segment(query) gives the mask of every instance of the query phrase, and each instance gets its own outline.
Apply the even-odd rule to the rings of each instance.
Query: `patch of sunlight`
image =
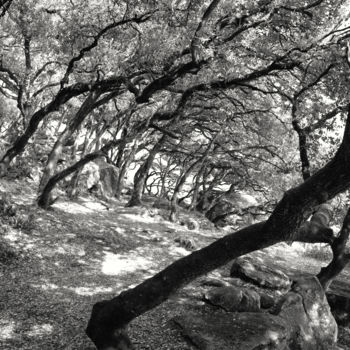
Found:
[[[93,213],[97,210],[86,206],[86,204],[82,205],[77,203],[71,202],[70,203],[64,202],[57,202],[52,206],[55,208],[57,208],[65,212],[72,214],[88,214]]]
[[[4,339],[3,340],[14,338],[15,328],[16,325],[14,321],[0,320],[0,339]]]
[[[102,273],[109,275],[116,275],[133,272],[139,269],[148,269],[153,265],[152,260],[143,257],[137,256],[133,256],[132,254],[126,255],[115,254],[108,252],[104,252],[105,256],[102,265]]]
[[[22,248],[25,250],[35,250],[36,247],[37,249],[36,244],[32,243],[29,243],[25,244]]]
[[[6,233],[5,233],[3,237],[9,241],[11,242],[15,242],[19,240],[20,236],[23,236],[20,232],[13,229],[14,228],[9,228]]]
[[[96,294],[109,293],[113,292],[114,289],[111,287],[78,287],[74,288],[70,288],[68,289],[79,295],[84,296],[91,296]]]
[[[35,288],[44,290],[45,291],[56,290],[60,287],[58,285],[50,283],[46,283],[41,285],[37,284],[31,284],[31,286]]]
[[[191,254],[191,252],[186,249],[182,247],[175,247],[171,248],[170,254],[173,256],[177,256],[175,257],[181,256],[185,256]]]
[[[61,244],[61,246],[55,249],[55,253],[60,254],[66,254],[73,255],[81,257],[86,255],[86,253],[84,249],[76,245],[68,244]]]
[[[129,222],[134,222],[136,221],[146,223],[153,223],[157,220],[153,217],[149,216],[141,216],[137,214],[120,214],[121,217],[125,217],[127,219],[131,221]]]
[[[45,291],[51,291],[60,289],[61,291],[64,290],[68,290],[82,296],[91,296],[96,294],[107,293],[113,292],[114,289],[111,287],[99,287],[101,286],[95,287],[97,286],[91,287],[78,287],[58,286],[58,285],[46,282],[45,284],[31,284],[31,287]],[[35,334],[38,335],[39,333]],[[1,328],[1,323],[0,326]]]
[[[27,333],[27,335],[31,337],[38,336],[48,335],[48,334],[52,333],[53,329],[53,326],[49,324],[42,324],[40,325],[36,325],[32,326],[31,331],[30,329]]]
[[[279,340],[280,336],[278,332],[270,330],[269,329],[266,333],[267,338],[273,340],[275,342],[277,342]]]

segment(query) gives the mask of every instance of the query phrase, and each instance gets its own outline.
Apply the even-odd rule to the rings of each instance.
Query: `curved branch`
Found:
[[[192,61],[197,64],[201,61],[201,59],[198,50],[199,49],[201,45],[199,36],[202,29],[208,21],[212,12],[214,11],[218,4],[219,4],[220,0],[212,0],[212,1],[204,13],[202,18],[197,27],[190,45],[190,48],[192,56]]]
[[[74,56],[69,62],[64,76],[61,81],[61,88],[63,88],[65,84],[67,84],[69,80],[69,77],[73,70],[75,63],[79,61],[84,57],[86,53],[90,51],[97,46],[100,39],[102,37],[110,30],[128,23],[141,23],[147,21],[155,11],[151,11],[153,12],[148,12],[141,15],[132,17],[133,18],[124,19],[120,21],[112,23],[100,30],[97,35],[95,35],[94,39],[91,44],[84,47],[80,50],[78,55]]]

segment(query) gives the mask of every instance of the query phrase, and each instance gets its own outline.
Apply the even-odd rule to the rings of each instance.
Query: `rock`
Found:
[[[230,283],[225,281],[221,279],[209,277],[204,277],[201,281],[200,279],[200,284],[204,286],[219,287],[225,287],[230,286]]]
[[[334,348],[337,340],[338,328],[327,301],[323,288],[316,277],[311,277],[300,280],[294,283],[291,290],[281,299],[277,306],[276,314],[283,319],[290,325],[291,337],[290,343],[291,349],[302,350],[328,350]]]
[[[346,291],[342,291],[339,287],[339,290],[332,290],[326,294],[328,302],[331,308],[332,313],[334,316],[338,324],[344,326],[349,326],[350,322],[350,295]],[[335,283],[331,284],[336,288]]]
[[[234,349],[241,350],[324,350],[337,349],[337,325],[331,313],[323,288],[316,277],[308,277],[294,283],[291,289],[278,303],[273,314],[261,312],[222,313],[216,312],[197,315],[189,313],[183,316],[176,317],[174,321],[182,328],[182,333],[192,341],[199,349],[208,350],[230,350]],[[227,303],[227,294],[233,300],[238,301],[243,291],[233,291],[230,286],[216,289],[217,293],[221,288],[221,294],[216,294],[212,300]]]
[[[261,308],[265,309],[269,309],[273,307],[274,306],[276,301],[275,300],[274,298],[264,293],[259,293],[260,297],[260,300]]]
[[[217,203],[205,214],[208,219],[213,222],[215,222],[215,221],[218,217],[227,213],[233,212],[233,211],[235,207],[234,203],[231,202],[225,199],[222,199]]]
[[[98,184],[100,179],[99,171],[99,167],[96,163],[92,162],[90,162],[84,166],[82,172],[82,180],[83,178],[87,188],[89,189]]]
[[[229,312],[233,312],[237,311],[239,312],[248,311],[260,311],[260,297],[258,293],[252,290],[246,289],[241,289],[231,286],[226,286],[224,287],[219,287],[211,290],[205,293],[204,298],[205,300],[210,302],[213,305],[218,306],[224,309]]]
[[[243,258],[239,258],[234,261],[231,267],[230,273],[231,277],[238,277],[244,280],[266,288],[275,289],[289,289],[291,282],[289,278],[286,274],[279,270],[270,268],[270,267],[253,262],[252,258],[245,257]]]
[[[199,223],[195,220],[192,218],[188,218],[186,221],[186,225],[189,230],[198,230],[200,227]]]
[[[238,192],[228,193],[224,194],[212,208],[206,212],[206,217],[211,221],[222,226],[229,224],[230,225],[235,225],[239,223],[246,224],[251,224],[254,219],[251,214],[247,213],[242,217],[241,215],[237,215],[244,209],[251,207],[257,206],[258,204],[257,200],[252,196],[242,191],[236,191]],[[214,198],[223,194],[217,193],[215,196],[213,192]]]
[[[118,179],[119,173],[118,168],[104,161],[100,160],[101,161],[90,162],[84,166],[82,174],[82,178],[85,183],[87,189],[96,189],[98,195],[102,195],[104,197],[112,197],[115,195],[116,185]]]
[[[193,250],[197,249],[195,241],[193,239],[189,239],[180,237],[178,237],[174,239],[174,242],[178,243],[179,246],[185,248],[187,250]]]
[[[233,312],[237,311],[240,312],[247,311],[247,312],[260,310],[260,297],[258,293],[252,290],[246,289],[241,289],[231,286],[226,286],[224,287],[219,287],[211,290],[204,295],[204,299],[208,301],[213,305],[221,307],[229,312]]]
[[[280,350],[291,350],[286,343],[289,338],[289,332],[288,327],[282,318],[266,313],[250,313],[246,313],[197,315],[189,313],[183,316],[179,316],[174,318],[175,323],[181,327],[183,335],[194,343],[196,347],[202,350],[255,350],[259,349]]]
[[[159,198],[153,203],[153,207],[155,208],[169,210],[171,209],[171,205],[170,201],[165,198]]]
[[[118,168],[110,164],[106,163],[104,164],[100,164],[99,174],[100,176],[100,181],[102,192],[103,195],[107,197],[114,197],[116,189],[116,185],[118,180],[119,175],[119,171]]]

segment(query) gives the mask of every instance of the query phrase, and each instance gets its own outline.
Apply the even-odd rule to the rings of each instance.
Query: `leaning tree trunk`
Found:
[[[41,193],[44,188],[49,180],[54,174],[56,170],[57,163],[62,153],[63,148],[67,142],[92,110],[94,109],[94,105],[97,100],[102,93],[97,91],[92,91],[83,103],[78,111],[75,115],[73,119],[69,122],[65,129],[58,138],[49,155],[48,160],[43,172],[39,186],[39,193]]]
[[[72,176],[67,193],[68,197],[71,199],[76,198],[78,193],[78,188],[79,178],[81,174],[82,170],[82,168],[81,168],[75,172]],[[83,147],[81,153],[82,157],[86,153],[87,149],[88,142],[92,132],[88,130],[86,131]],[[73,156],[74,164],[77,160],[77,156],[76,151]]]
[[[132,195],[127,205],[129,207],[137,206],[142,205],[142,196],[146,182],[148,174],[153,162],[155,157],[160,150],[167,138],[167,136],[163,135],[150,152],[146,160],[140,167],[136,173],[134,179],[134,186]]]
[[[212,148],[212,146],[220,132],[218,132],[212,139],[208,145],[206,149],[200,158],[196,161],[186,170],[182,176],[178,181],[173,194],[171,201],[170,217],[170,221],[175,222],[177,219],[177,206],[178,196],[182,189],[187,179],[190,174],[199,163],[202,163],[202,167]],[[198,173],[197,176],[201,176]]]
[[[61,89],[53,99],[53,100],[33,114],[26,129],[23,134],[19,136],[13,144],[6,152],[0,161],[0,176],[6,175],[9,166],[13,159],[23,151],[27,144],[29,140],[36,131],[41,121],[49,114],[59,109],[59,107],[65,103],[72,98],[81,94],[87,91],[92,87],[87,84],[76,84],[71,86]]]
[[[189,209],[194,211],[198,203],[198,201],[199,191],[201,183],[201,179],[203,179],[203,176],[207,166],[208,165],[204,162],[201,167],[197,175],[193,191],[191,202]]]
[[[300,185],[286,192],[267,221],[252,225],[237,232],[227,235],[208,246],[176,261],[165,269],[134,288],[123,292],[119,296],[95,304],[86,330],[87,334],[99,350],[121,350],[126,343],[131,347],[125,330],[129,322],[136,317],[160,304],[177,290],[201,275],[218,267],[241,255],[287,240],[292,241],[296,240],[309,241],[308,231],[299,229],[306,212],[350,187],[350,119],[348,115],[343,141],[334,158],[320,170]],[[310,241],[315,242],[314,234]]]
[[[106,152],[113,147],[119,144],[120,140],[115,140],[117,141],[112,141],[105,145],[100,150],[96,152],[90,153],[86,155],[76,163],[51,177],[44,188],[42,192],[38,198],[38,205],[44,209],[48,209],[50,205],[51,192],[54,188],[58,182],[62,180],[76,171],[79,171],[85,165],[91,161],[103,156],[106,156]]]
[[[125,159],[120,168],[120,172],[119,173],[117,182],[116,187],[115,197],[119,200],[121,197],[125,184],[125,178],[127,170],[134,159],[138,145],[139,144],[136,140],[134,145],[133,145],[131,150],[129,154],[124,156]]]
[[[181,176],[178,180],[176,185],[171,199],[171,203],[169,220],[173,222],[177,222],[177,207],[178,197],[187,179],[193,170],[197,165],[199,162],[203,160],[203,156],[202,158],[196,161],[189,167],[187,169]]]

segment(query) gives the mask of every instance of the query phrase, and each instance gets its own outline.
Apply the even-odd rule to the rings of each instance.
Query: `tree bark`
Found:
[[[201,179],[203,179],[203,175],[206,169],[207,165],[204,161],[198,173],[197,174],[195,184],[193,188],[193,192],[191,202],[189,209],[190,210],[194,211],[198,203],[197,202],[198,200],[199,190],[201,183]]]
[[[210,152],[212,148],[212,146],[218,136],[221,132],[221,131],[214,135],[212,139],[209,143],[206,149],[200,158],[196,161],[188,168],[177,182],[171,201],[171,205],[170,220],[171,221],[175,222],[177,219],[177,208],[178,196],[182,189],[188,177],[197,165],[201,163],[201,167],[202,167]],[[198,173],[197,176],[201,176]]]
[[[200,159],[196,161],[189,167],[187,169],[181,176],[178,180],[173,193],[171,200],[171,204],[169,220],[173,222],[177,222],[177,205],[179,193],[180,193],[187,179],[193,170],[199,162],[203,161],[203,160],[206,155],[204,155]]]
[[[293,118],[292,125],[294,129],[297,133],[298,134],[299,146],[299,150],[301,165],[301,170],[303,179],[306,180],[311,176],[310,168],[310,164],[308,156],[307,147],[307,137],[308,135],[306,131],[300,127],[299,122],[296,116],[295,115],[296,111],[293,109],[297,108],[293,104],[292,110]]]
[[[350,260],[350,254],[346,250],[346,244],[348,240],[350,233],[350,210],[349,208],[343,222],[342,228],[338,236],[331,245],[331,247],[333,254],[333,258],[331,262],[325,267],[321,268],[320,272],[317,276],[325,290],[327,290],[332,282],[339,273],[343,270]]]
[[[67,192],[68,198],[72,199],[77,197],[78,193],[78,187],[79,179],[82,169],[78,169],[72,176],[69,187]],[[88,143],[89,139],[90,134],[91,136],[91,131],[87,130],[84,141],[83,147],[81,153],[82,157],[83,157],[87,150]],[[76,151],[73,157],[74,157],[74,164],[77,160],[77,153]]]
[[[153,162],[156,155],[160,150],[167,137],[165,134],[160,139],[154,146],[150,152],[147,158],[137,171],[134,178],[134,187],[132,195],[127,205],[129,207],[142,205],[142,196],[146,182],[148,173],[151,167]]]
[[[86,330],[87,334],[99,350],[120,350],[120,341],[116,335],[127,326],[131,320],[161,303],[177,290],[201,275],[218,267],[241,255],[264,248],[276,243],[287,240],[292,241],[302,239],[306,241],[308,237],[300,237],[299,228],[305,215],[310,209],[330,199],[350,186],[350,119],[348,115],[343,141],[334,158],[321,169],[303,183],[288,191],[277,205],[273,213],[267,221],[252,225],[237,232],[227,235],[208,246],[176,261],[165,269],[134,288],[123,292],[115,298],[95,304]]]
[[[117,181],[115,197],[118,199],[122,198],[121,197],[122,191],[124,189],[125,183],[125,178],[126,172],[129,167],[131,163],[134,159],[138,145],[136,141],[129,154],[124,156],[124,161],[121,166]]]

